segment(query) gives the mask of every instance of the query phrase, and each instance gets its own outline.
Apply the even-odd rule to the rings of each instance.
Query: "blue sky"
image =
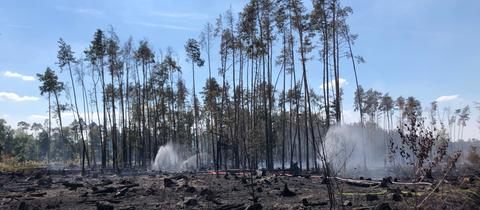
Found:
[[[205,22],[214,22],[215,18],[230,7],[238,12],[247,1],[229,0],[180,0],[96,1],[92,0],[80,1],[52,0],[37,1],[17,0],[4,0],[0,8],[0,118],[4,118],[12,125],[21,120],[30,121],[42,121],[46,114],[47,102],[45,98],[40,96],[38,90],[39,82],[30,79],[37,73],[44,71],[47,66],[57,69],[56,62],[57,41],[61,36],[80,55],[87,46],[97,28],[106,29],[112,25],[123,42],[131,35],[137,41],[147,39],[157,51],[172,47],[184,67],[183,77],[190,83],[190,72],[183,53],[185,41],[189,38],[197,38]],[[426,108],[430,102],[444,96],[452,96],[441,98],[440,107],[459,108],[480,100],[478,81],[480,77],[480,27],[478,27],[480,1],[474,0],[453,1],[447,0],[409,0],[405,1],[383,0],[345,0],[342,4],[351,6],[354,11],[349,20],[353,32],[359,34],[359,39],[354,48],[354,53],[363,56],[367,62],[358,66],[360,82],[365,88],[372,88],[388,93],[395,97],[412,95],[420,99]],[[354,87],[352,70],[349,63],[344,62],[341,67],[341,76],[346,81],[344,85],[345,93],[344,114],[348,122],[359,118],[352,111],[352,102]],[[479,116],[478,111],[473,111],[471,120],[465,131],[465,138],[473,137],[480,138],[480,132],[475,121]],[[318,61],[309,62],[310,79],[313,87],[321,87]],[[202,84],[208,72],[204,69],[197,74],[198,78],[197,83]],[[61,78],[68,82],[66,75]]]

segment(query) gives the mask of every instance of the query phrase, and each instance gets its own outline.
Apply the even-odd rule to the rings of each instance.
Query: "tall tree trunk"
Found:
[[[91,160],[94,170],[96,167],[95,153],[94,149],[93,140],[91,137],[90,123],[93,121],[90,114],[90,105],[89,107],[87,92],[84,81],[84,77],[82,76],[81,82],[82,88],[83,101],[84,109],[84,117],[86,118],[87,132],[88,135],[86,136],[89,138],[90,144]],[[87,157],[89,167],[91,166],[90,163],[90,161]]]
[[[284,31],[283,36],[283,57],[282,55],[283,63],[282,69],[283,73],[283,93],[282,104],[283,102],[282,111],[282,170],[285,170],[285,154],[286,134],[286,123],[287,119],[286,114],[286,96],[287,98],[286,91],[286,67],[287,63],[286,52],[287,52],[286,45],[286,35]]]
[[[144,138],[141,126],[142,125],[141,98],[141,93],[140,78],[138,66],[137,64],[136,69],[136,89],[135,87],[136,91],[137,102],[136,106],[137,124],[139,125],[136,125],[138,134],[138,138],[136,144],[136,156],[135,161],[138,166],[141,160],[142,161],[144,153],[142,145],[143,138]]]
[[[108,116],[107,109],[107,94],[105,88],[105,84],[103,59],[102,58],[101,64],[101,68],[100,73],[102,85],[103,103],[103,135],[102,154],[102,170],[103,172],[106,168],[107,164],[107,154],[106,150],[107,144],[107,131],[108,133],[107,126],[107,114]]]
[[[51,143],[52,138],[51,131],[52,130],[51,127],[51,94],[49,91],[48,96],[48,104],[49,112],[48,110],[49,115],[48,128],[48,132],[49,134],[48,133],[49,143],[50,141]],[[47,148],[47,154],[46,152],[47,158],[47,163],[49,163],[50,159],[50,143],[49,144]]]
[[[61,140],[64,144],[64,160],[63,160],[65,163],[67,156],[67,146],[68,146],[67,142],[63,133],[63,125],[61,115],[61,106],[59,100],[57,91],[54,91],[55,100],[56,100],[57,109],[57,113],[59,121],[60,130],[59,132]]]
[[[125,92],[126,96],[126,112],[127,118],[126,116],[127,124],[127,130],[126,135],[123,140],[124,140],[124,148],[123,150],[124,154],[123,159],[124,157],[124,167],[126,167],[126,164],[128,160],[128,165],[131,169],[132,165],[132,141],[130,138],[131,127],[130,124],[130,104],[129,97],[130,93],[129,84],[130,71],[129,73],[130,68],[130,64],[131,63],[127,62],[126,73],[126,88]],[[126,141],[128,138],[128,151],[127,149],[126,147],[127,143]],[[128,152],[128,156],[127,153],[127,151]]]
[[[79,111],[77,101],[75,85],[71,68],[70,63],[68,63],[69,72],[72,84],[72,87],[74,95],[75,110],[77,115],[77,117],[79,124],[81,136],[82,144],[82,153],[81,158],[82,158],[81,162],[82,166],[82,171],[81,173],[83,177],[85,174],[85,158],[87,154],[86,150],[86,146],[84,136],[83,129],[83,125]]]
[[[101,122],[99,109],[98,102],[97,88],[98,80],[95,80],[95,72],[93,69],[92,73],[92,77],[93,89],[95,104],[97,118],[98,126],[100,133],[100,141],[102,149],[103,147],[103,141],[104,143],[103,135],[104,137],[101,127]],[[102,165],[102,172],[104,168],[103,165],[103,160],[105,157],[103,151],[103,149],[101,153]],[[96,66],[92,67],[95,68]],[[99,76],[100,78],[100,73]]]
[[[340,79],[339,70],[339,55],[337,27],[337,21],[336,17],[337,13],[336,8],[337,5],[335,0],[333,3],[333,18],[332,29],[333,59],[333,63],[334,61],[333,67],[335,82],[335,92],[336,96],[335,105],[336,123],[341,125],[341,102],[340,84],[339,77]]]
[[[234,113],[234,118],[233,135],[232,133],[234,147],[233,145],[233,158],[234,166],[235,168],[239,168],[239,154],[238,143],[239,145],[238,138],[238,131],[237,133],[238,127],[238,102],[236,90],[236,48],[237,48],[236,44],[236,40],[234,32],[233,16],[230,20],[231,41],[232,57],[232,73],[233,91]]]
[[[269,53],[267,54],[268,58],[268,86],[267,90],[268,96],[268,130],[270,138],[269,151],[269,161],[270,170],[274,170],[274,164],[273,149],[275,146],[275,137],[273,133],[273,128],[272,126],[273,122],[272,118],[273,106],[273,97],[274,91],[275,93],[274,86],[272,80],[273,74],[272,76],[273,67],[272,69],[273,58],[272,60],[273,53],[273,49],[272,42],[270,36],[270,31],[269,29],[268,34],[267,49]]]
[[[330,83],[329,78],[329,49],[328,34],[328,30],[327,19],[325,15],[324,14],[324,18],[323,22],[324,22],[322,30],[323,32],[323,82],[324,104],[325,108],[326,124],[326,128],[329,129],[330,125],[330,108],[329,91],[329,87]],[[325,10],[324,8],[323,6],[323,10]]]
[[[147,143],[145,138],[148,138],[146,129],[147,130],[148,129],[146,125],[146,121],[147,121],[145,108],[148,106],[146,100],[147,95],[147,91],[146,74],[146,65],[145,61],[142,61],[143,88],[142,95],[142,104],[141,108],[142,114],[141,113],[142,123],[142,136],[143,134],[142,143],[142,154],[143,152],[142,159],[142,166],[145,167],[147,166],[146,160],[150,155],[148,148],[146,148]]]
[[[112,162],[114,170],[118,170],[117,155],[117,128],[116,124],[117,122],[116,117],[115,98],[115,92],[114,73],[114,67],[110,67],[111,69],[111,73],[112,93],[111,101],[112,109],[112,131],[111,137],[112,135]]]
[[[126,127],[126,117],[124,101],[123,78],[120,77],[118,78],[119,82],[120,104],[121,113],[122,129],[121,133],[122,143],[122,156],[121,160],[122,164],[122,167],[126,167],[127,158],[126,149],[127,128]]]
[[[303,79],[305,95],[304,102],[304,113],[305,131],[305,135],[306,165],[306,169],[308,170],[310,169],[309,152],[309,144],[308,123],[308,98],[309,100],[308,91],[308,85],[306,77],[307,77],[306,72],[306,62],[305,53],[304,42],[303,31],[304,30],[300,29],[298,31],[300,48],[300,52],[302,68],[303,76],[302,74]]]
[[[298,90],[296,77],[295,60],[294,44],[293,27],[293,19],[289,18],[289,35],[290,33],[289,40],[290,51],[291,61],[292,70],[293,82],[293,87],[296,107],[295,108],[295,129],[294,142],[298,135],[298,139],[297,144],[298,149],[298,153],[297,154],[298,158],[297,160],[299,164],[299,169],[301,170],[303,169],[302,152],[300,132],[300,115],[299,111],[300,101],[300,96],[299,94],[297,95]],[[289,12],[289,16],[291,17],[292,16],[291,11],[292,10],[288,10]]]
[[[200,163],[199,156],[199,149],[198,130],[198,115],[197,111],[198,109],[196,97],[195,80],[195,64],[193,60],[192,61],[192,74],[193,92],[193,97],[194,115],[194,127],[195,125],[194,133],[194,137],[196,152],[196,163],[197,171],[199,168],[199,161]]]

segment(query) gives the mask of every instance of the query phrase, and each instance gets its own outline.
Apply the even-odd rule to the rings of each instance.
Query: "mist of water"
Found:
[[[389,133],[377,127],[373,127],[354,125],[343,125],[330,128],[326,135],[325,147],[329,163],[337,174],[351,176],[368,176],[378,178],[387,175],[387,166],[388,162],[387,157],[388,148],[387,148],[390,137]]]
[[[181,163],[180,168],[182,170],[187,170],[191,171],[196,170],[200,168],[208,168],[211,164],[210,156],[206,153],[199,153],[198,156],[199,165],[197,168],[197,155],[194,155],[188,158],[184,161]]]
[[[164,145],[159,148],[155,158],[155,160],[152,166],[153,171],[154,170],[161,171],[168,171],[172,172],[180,170],[180,166],[181,160],[180,162],[179,157],[176,151],[171,143],[167,143],[169,144]]]
[[[169,143],[160,147],[155,158],[155,160],[152,166],[152,170],[161,171],[173,172],[184,171],[194,171],[200,168],[205,168],[212,164],[208,154],[204,153],[198,154],[199,165],[197,167],[197,155],[191,156],[185,159],[182,159],[175,147],[172,143]]]

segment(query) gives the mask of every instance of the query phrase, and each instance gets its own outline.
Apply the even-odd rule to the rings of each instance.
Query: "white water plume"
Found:
[[[180,166],[182,170],[196,170],[199,168],[206,168],[211,165],[209,155],[206,153],[202,153],[198,154],[199,167],[197,167],[197,155],[194,155],[182,162],[181,166]]]
[[[344,125],[330,128],[326,136],[326,151],[328,160],[335,172],[341,175],[360,176],[373,176],[378,178],[386,175],[387,157],[388,148],[387,147],[390,137],[389,133],[377,127],[354,125]]]
[[[172,143],[167,143],[169,144],[164,145],[159,148],[153,164],[152,165],[152,170],[161,171],[175,172],[182,171],[194,171],[200,168],[206,168],[211,165],[209,155],[205,153],[199,153],[198,158],[200,164],[197,168],[197,155],[193,155],[185,160],[182,159]]]
[[[181,161],[179,159],[178,155],[173,146],[171,143],[167,143],[169,144],[164,145],[159,148],[153,164],[152,167],[153,170],[162,171],[167,171],[174,172],[179,170]]]

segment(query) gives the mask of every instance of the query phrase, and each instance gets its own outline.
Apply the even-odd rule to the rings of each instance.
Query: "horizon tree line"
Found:
[[[86,168],[106,170],[111,167],[115,171],[131,168],[148,168],[153,161],[159,147],[170,142],[176,144],[184,157],[195,156],[197,167],[207,164],[213,165],[216,170],[232,168],[254,168],[263,167],[269,170],[277,168],[285,169],[297,164],[300,170],[328,171],[324,140],[326,133],[331,126],[342,125],[342,99],[343,91],[340,85],[340,76],[346,71],[354,70],[356,80],[355,107],[360,113],[360,121],[378,125],[382,115],[385,130],[393,130],[395,125],[402,126],[404,119],[411,113],[421,114],[422,109],[419,101],[413,97],[395,99],[372,89],[365,91],[358,83],[356,64],[364,62],[363,58],[353,53],[353,45],[359,36],[351,33],[347,20],[352,11],[350,7],[342,6],[339,0],[312,0],[312,8],[308,9],[301,0],[250,0],[237,15],[230,9],[216,19],[215,24],[207,23],[201,33],[199,39],[188,39],[185,45],[186,55],[192,70],[191,90],[187,89],[186,81],[182,76],[182,68],[174,51],[170,48],[163,52],[156,52],[148,41],[142,40],[136,43],[131,37],[122,43],[112,27],[106,32],[98,28],[84,52],[74,53],[68,43],[60,38],[57,63],[60,73],[67,70],[70,79],[68,87],[58,79],[58,74],[51,67],[37,77],[41,80],[40,92],[49,100],[48,139],[58,138],[58,142],[63,144],[63,160],[70,159],[68,151],[73,149],[68,140],[61,114],[68,110],[74,112],[74,122],[68,132],[74,132],[78,143],[83,174]],[[448,116],[450,130],[455,129],[457,123],[459,138],[469,118],[469,107]],[[201,99],[197,95],[195,71],[201,71],[208,67],[208,77],[199,92]],[[313,77],[323,82],[321,91],[314,90],[309,79]],[[54,117],[60,127],[54,132],[51,124]],[[62,95],[71,94],[71,101],[60,101]],[[431,120],[439,118],[439,111],[432,111]],[[344,66],[342,60],[352,62],[352,67]],[[397,121],[393,117],[395,112],[399,112]]]

